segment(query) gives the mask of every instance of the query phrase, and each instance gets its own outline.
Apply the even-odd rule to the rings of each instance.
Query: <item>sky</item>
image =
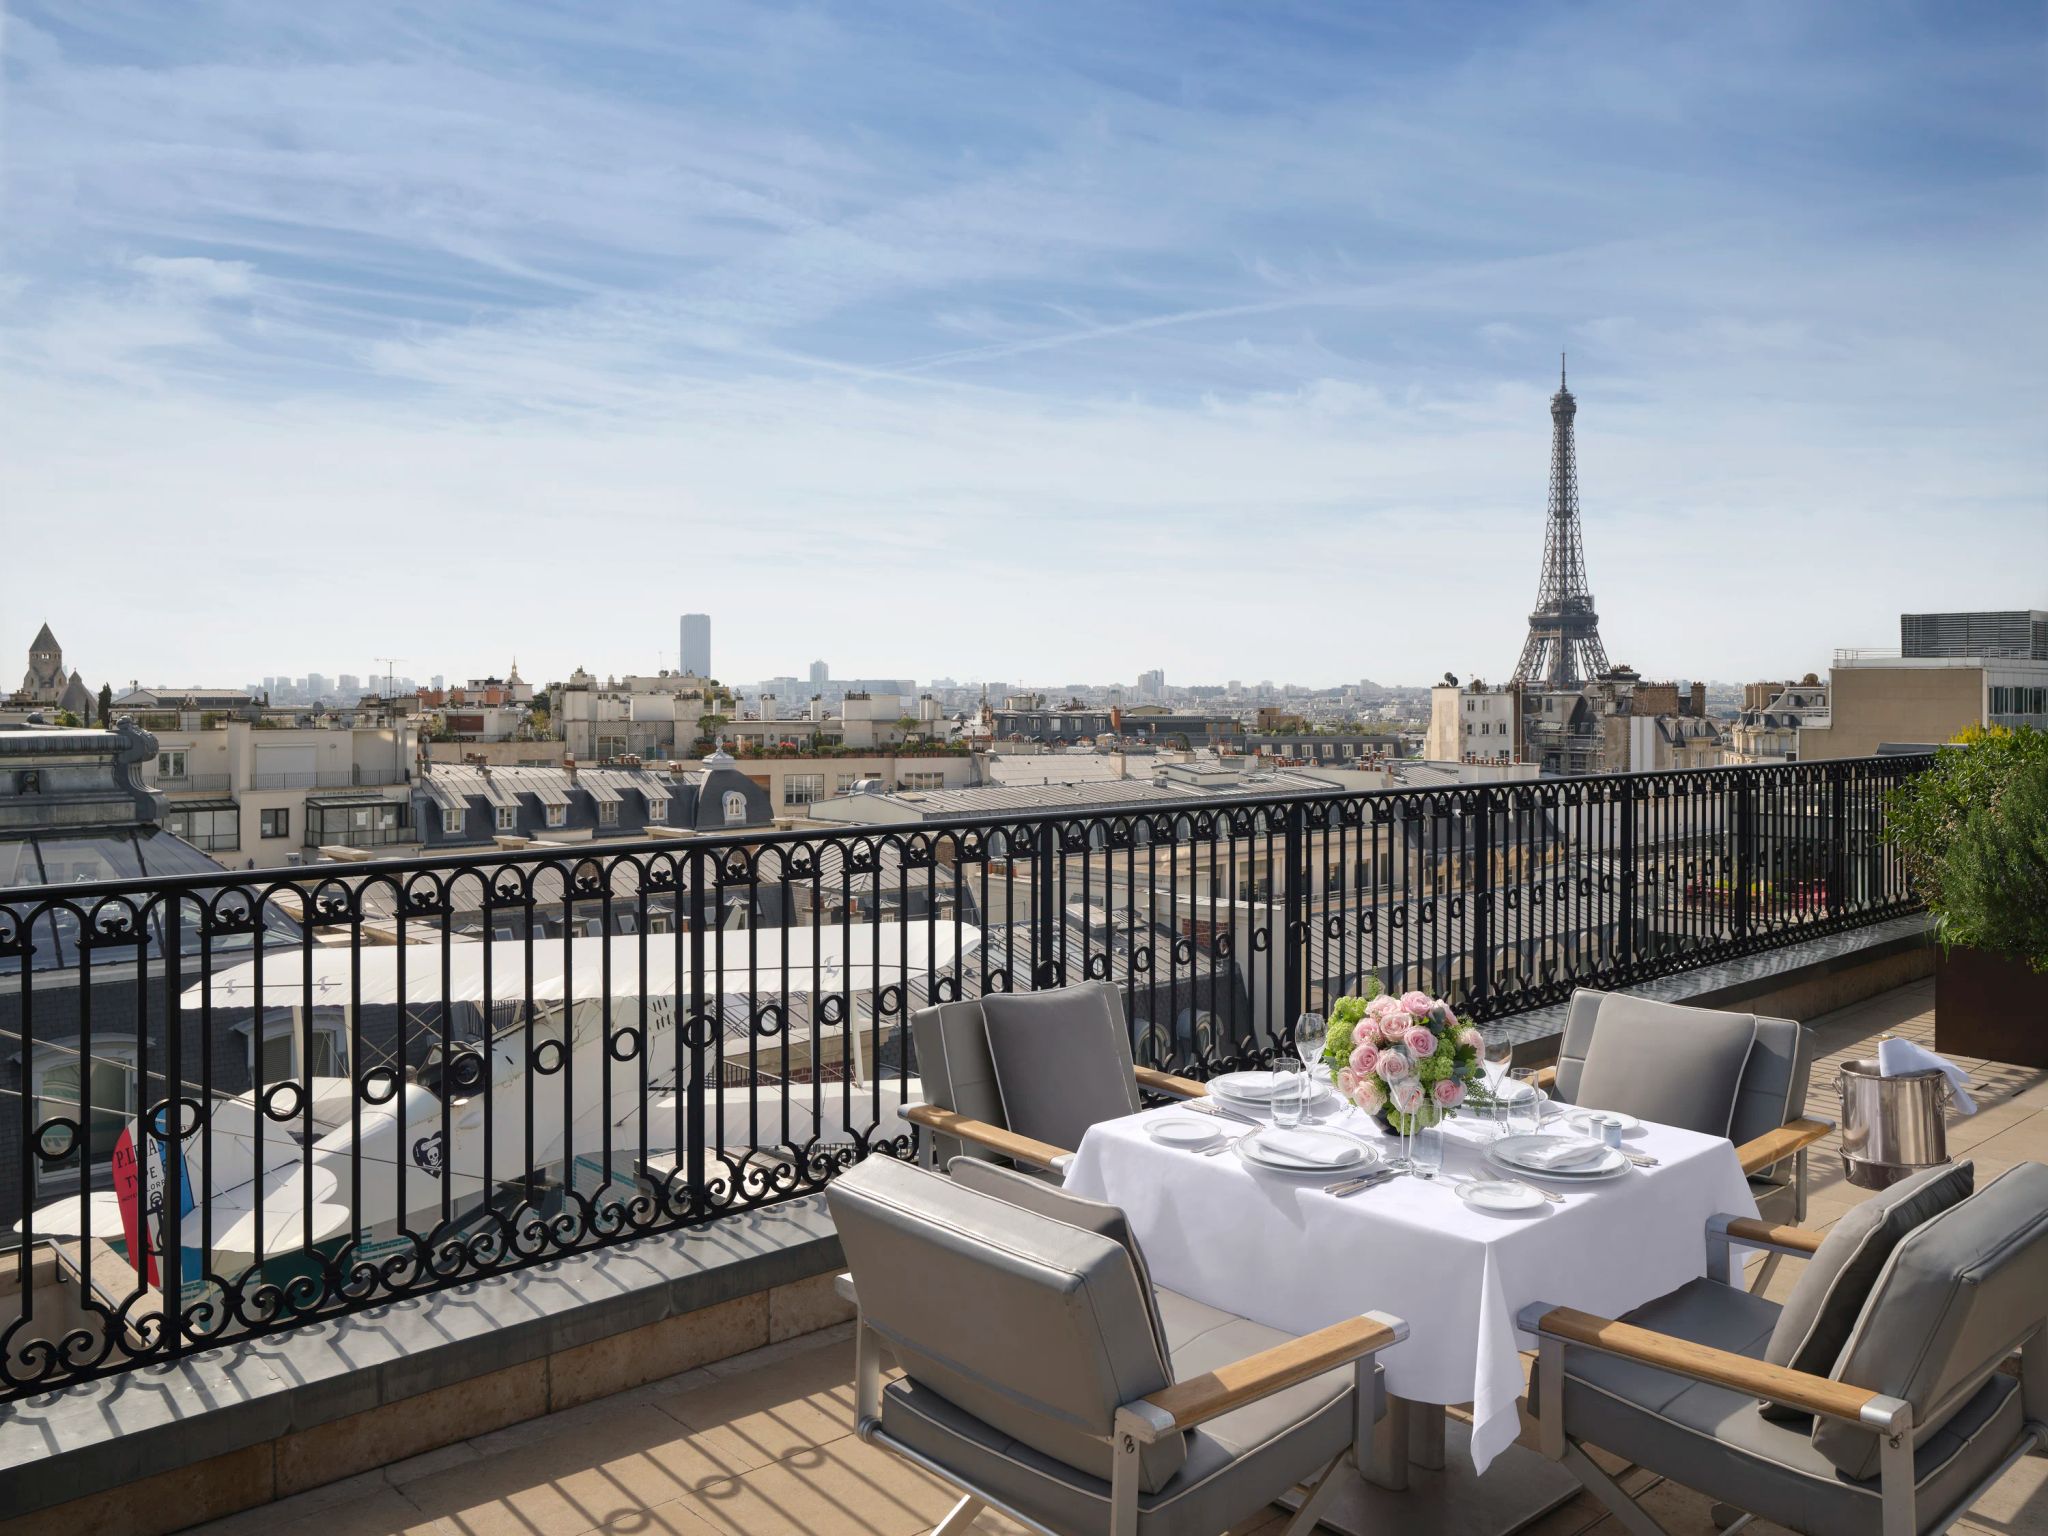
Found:
[[[795,672],[1015,681],[1398,681],[1510,671],[1537,587],[1558,354],[1570,353],[1588,569],[1608,654],[1650,675],[1738,680],[1824,670],[1833,647],[1896,644],[1900,611],[2048,606],[2048,12],[2040,4],[1766,3],[1060,4],[279,4],[0,0],[0,660],[10,666],[45,619],[89,681],[232,685],[280,672],[481,675],[517,662],[528,679],[675,666],[679,612],[713,615],[713,671],[730,683]]]

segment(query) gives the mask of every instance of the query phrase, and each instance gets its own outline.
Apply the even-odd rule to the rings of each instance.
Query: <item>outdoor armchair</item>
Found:
[[[1399,1320],[1370,1312],[1297,1339],[1148,1285],[1134,1248],[1102,1229],[1121,1214],[996,1168],[969,1183],[875,1156],[831,1184],[826,1196],[850,1269],[840,1286],[857,1307],[856,1416],[860,1436],[930,1470],[963,1493],[938,1532],[962,1532],[985,1505],[1052,1536],[1210,1536],[1256,1516],[1298,1484],[1308,1491],[1291,1531],[1309,1532],[1336,1487],[1331,1475],[1347,1455],[1366,1456],[1385,1399],[1374,1355],[1406,1336]],[[1034,1186],[1014,1201],[993,1193],[990,1178]],[[885,1383],[879,1353],[885,1344],[904,1374]],[[1045,1200],[1072,1202],[1075,1223],[1051,1215]]]
[[[1813,1047],[1811,1032],[1794,1020],[1676,1005],[1630,995],[1579,989],[1572,997],[1555,1067],[1537,1079],[1563,1103],[1624,1113],[1729,1137],[1763,1215],[1795,1224],[1805,1219],[1808,1149],[1834,1129],[1832,1122],[1805,1114]],[[1755,1282],[1760,1290],[1778,1263],[1774,1255]]]
[[[1110,982],[1088,982],[1054,990],[988,996],[930,1006],[912,1015],[913,1044],[925,1102],[904,1107],[903,1116],[926,1131],[928,1167],[943,1168],[956,1156],[1001,1157],[1023,1167],[1061,1172],[1089,1124],[1138,1112],[1141,1088],[1182,1098],[1206,1097],[1204,1084],[1135,1064],[1120,992]]]
[[[1730,1245],[1829,1263],[1820,1235],[1754,1219],[1716,1217],[1710,1228],[1712,1273],[1614,1320],[1542,1303],[1523,1310],[1520,1323],[1541,1342],[1530,1392],[1542,1452],[1565,1465],[1638,1536],[1657,1536],[1663,1528],[1585,1453],[1591,1445],[1733,1506],[1814,1536],[1918,1536],[1947,1529],[2020,1457],[2048,1438],[2048,1166],[2024,1164],[1911,1226],[1883,1253],[1866,1295],[1848,1294],[1847,1336],[1826,1373],[1773,1363],[1781,1315],[1793,1315],[1799,1293],[1784,1307],[1728,1284]],[[1831,1298],[1846,1271],[1815,1277]]]

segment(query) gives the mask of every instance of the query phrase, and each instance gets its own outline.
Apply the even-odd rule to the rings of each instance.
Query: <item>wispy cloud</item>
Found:
[[[1592,569],[1612,650],[1647,668],[1730,677],[1819,665],[1830,645],[1883,639],[1901,607],[2043,602],[2022,573],[2048,567],[2043,32],[2040,16],[1915,6],[1196,8],[566,8],[514,3],[285,9],[227,0],[170,18],[137,0],[96,8],[18,4],[0,35],[1,405],[11,553],[58,570],[84,527],[151,555],[36,598],[90,674],[219,678],[362,661],[397,635],[451,674],[518,652],[527,671],[654,664],[682,606],[716,614],[722,671],[748,678],[827,653],[846,670],[1066,679],[1163,664],[1179,676],[1416,677],[1505,666],[1534,580],[1554,354],[1572,350]],[[318,625],[164,624],[162,618],[271,610],[320,613]],[[0,612],[26,638],[43,612]]]

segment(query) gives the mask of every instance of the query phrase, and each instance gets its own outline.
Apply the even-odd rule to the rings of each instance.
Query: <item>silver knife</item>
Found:
[[[1253,1116],[1216,1104],[1213,1099],[1190,1100],[1185,1106],[1197,1112],[1234,1120],[1249,1125],[1263,1128],[1264,1123]]]
[[[1381,1168],[1371,1173],[1324,1186],[1325,1192],[1341,1199],[1396,1177],[1400,1170],[1392,1168]]]

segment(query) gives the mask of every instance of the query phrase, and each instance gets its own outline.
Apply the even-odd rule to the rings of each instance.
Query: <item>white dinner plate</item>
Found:
[[[1632,1166],[1619,1150],[1575,1138],[1534,1135],[1516,1135],[1497,1141],[1487,1148],[1486,1156],[1493,1165],[1515,1175],[1567,1181],[1600,1180],[1626,1172]],[[1536,1159],[1565,1146],[1583,1147],[1585,1161],[1567,1166],[1547,1164]]]
[[[1595,1110],[1572,1110],[1564,1116],[1565,1121],[1583,1134],[1598,1137],[1595,1128],[1600,1117],[1618,1121],[1624,1133],[1640,1128],[1642,1122],[1636,1117],[1622,1112]]]
[[[1303,1107],[1304,1116],[1316,1119],[1342,1105],[1343,1101],[1335,1088],[1327,1083],[1318,1082],[1304,1085],[1307,1089]],[[1210,1085],[1211,1096],[1221,1105],[1242,1113],[1268,1118],[1272,1111],[1271,1100],[1243,1096],[1226,1089],[1220,1090],[1213,1081]]]
[[[1469,1205],[1480,1210],[1504,1213],[1520,1212],[1539,1208],[1547,1203],[1540,1191],[1518,1180],[1471,1180],[1455,1184],[1456,1194]]]
[[[1246,1136],[1236,1146],[1245,1160],[1263,1168],[1295,1173],[1334,1174],[1355,1171],[1378,1159],[1364,1144],[1350,1137],[1308,1126],[1282,1131],[1268,1128]]]
[[[1263,1103],[1271,1099],[1278,1087],[1282,1074],[1267,1070],[1248,1070],[1223,1074],[1211,1080],[1208,1085],[1210,1091],[1228,1097]]]
[[[1187,1116],[1167,1116],[1148,1121],[1145,1126],[1148,1136],[1163,1145],[1190,1150],[1200,1150],[1213,1145],[1225,1135],[1223,1126],[1209,1119],[1198,1119]]]

